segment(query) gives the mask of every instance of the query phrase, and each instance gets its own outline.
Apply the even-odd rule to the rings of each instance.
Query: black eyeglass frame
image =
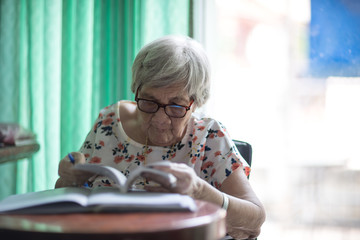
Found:
[[[191,107],[194,102],[193,98],[188,106],[173,104],[161,104],[155,101],[142,98],[138,98],[138,92],[140,87],[138,87],[137,92],[136,90],[135,100],[137,103],[138,108],[143,112],[148,113],[156,113],[160,108],[164,108],[164,112],[165,112],[167,116],[174,118],[183,118],[191,108]],[[183,116],[172,116],[167,113],[166,108],[167,106],[171,106],[175,107],[184,108],[185,110],[185,112]],[[156,110],[151,112],[141,109],[139,105],[139,100],[150,102],[151,102],[157,105],[157,109]]]

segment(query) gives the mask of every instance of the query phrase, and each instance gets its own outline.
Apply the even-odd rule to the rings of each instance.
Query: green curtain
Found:
[[[57,177],[58,161],[69,152],[78,150],[97,116],[100,109],[120,99],[134,99],[130,90],[131,72],[131,64],[141,46],[158,37],[169,34],[189,35],[189,11],[191,5],[190,0],[23,0],[0,0],[0,122],[14,122],[35,132],[41,149],[31,158],[0,164],[0,199],[12,194],[43,190],[53,188]]]

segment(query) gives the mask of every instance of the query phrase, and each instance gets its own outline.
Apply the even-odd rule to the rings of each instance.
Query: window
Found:
[[[360,215],[360,189],[358,185],[360,178],[360,114],[359,110],[360,98],[360,53],[359,46],[360,2],[353,0],[306,1],[290,0],[214,0],[201,2],[202,15],[199,17],[204,27],[195,31],[195,37],[204,43],[210,56],[213,68],[213,79],[211,97],[203,111],[224,123],[233,138],[250,142],[253,146],[253,170],[250,180],[257,193],[265,205],[268,217],[264,225],[262,235],[267,239],[338,239],[342,237],[353,239],[360,234],[358,226]]]

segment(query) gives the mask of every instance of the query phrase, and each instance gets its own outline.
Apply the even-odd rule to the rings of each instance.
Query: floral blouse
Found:
[[[159,161],[168,161],[180,163],[184,163],[193,168],[198,176],[217,188],[219,188],[224,180],[236,169],[241,166],[244,170],[247,176],[250,172],[250,168],[246,162],[241,156],[225,128],[222,124],[215,120],[210,118],[202,118],[198,119],[194,115],[190,118],[185,135],[181,141],[171,146],[166,147],[158,146],[148,146],[138,143],[127,136],[121,124],[121,118],[119,111],[120,104],[126,101],[120,101],[103,109],[102,109],[93,127],[87,136],[80,150],[85,156],[87,162],[97,164],[101,164],[111,166],[119,170],[126,176],[138,166]],[[112,184],[107,178],[98,178],[95,182],[96,185],[107,186]],[[136,184],[139,188],[147,182],[140,180]]]

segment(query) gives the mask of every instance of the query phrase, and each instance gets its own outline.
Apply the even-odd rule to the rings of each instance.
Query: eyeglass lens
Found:
[[[173,117],[183,117],[186,113],[187,112],[186,107],[175,105],[167,105],[163,108],[165,108],[165,112],[168,116]],[[153,113],[157,112],[160,107],[158,104],[152,101],[145,100],[139,99],[138,102],[138,106],[140,110],[149,113]]]

